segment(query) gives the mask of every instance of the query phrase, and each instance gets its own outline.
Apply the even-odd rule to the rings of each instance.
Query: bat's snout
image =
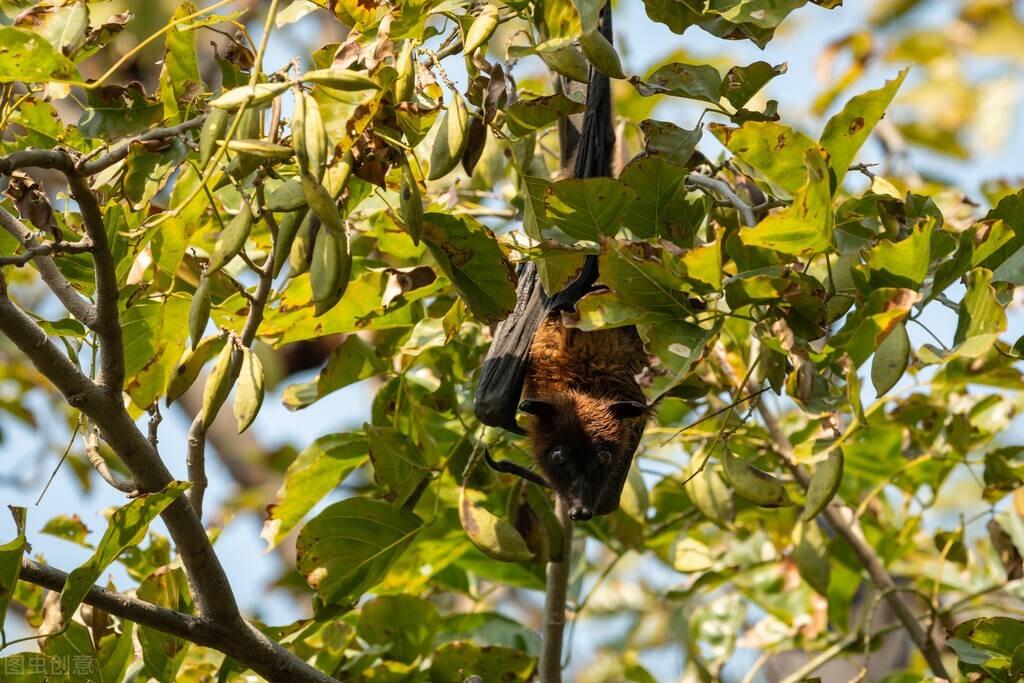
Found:
[[[585,521],[590,520],[593,516],[593,512],[590,507],[578,502],[569,503],[569,517],[574,521]]]

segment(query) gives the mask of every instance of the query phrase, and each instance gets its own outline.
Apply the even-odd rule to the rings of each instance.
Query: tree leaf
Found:
[[[959,345],[971,338],[982,335],[992,335],[1005,331],[1007,324],[1006,314],[999,302],[991,284],[993,276],[991,271],[981,268],[975,268],[967,274],[967,291],[960,305],[960,310],[954,343]]]
[[[411,512],[374,499],[357,497],[344,500],[329,506],[305,525],[299,534],[297,542],[297,563],[299,571],[325,603],[345,605],[353,603],[367,590],[377,584],[422,527],[421,519]]]
[[[460,490],[459,505],[459,518],[463,528],[474,545],[488,556],[501,562],[524,562],[533,559],[534,555],[521,535],[509,522],[499,518],[475,502],[464,485]]]
[[[25,534],[26,509],[22,507],[8,506],[15,524],[16,534],[14,539],[0,545],[0,629],[5,624],[5,620],[11,598],[13,594],[20,575],[22,557],[28,546]]]
[[[666,156],[637,156],[622,171],[619,180],[631,189],[635,196],[622,218],[622,223],[640,238],[692,236],[701,220],[694,220],[702,213],[703,205],[702,200],[691,201],[687,197],[689,192],[685,184],[687,173],[683,167],[670,162]]]
[[[871,287],[900,287],[919,290],[928,274],[931,257],[931,241],[934,224],[932,220],[915,229],[904,239],[897,242],[883,240],[870,249],[866,255],[866,266],[868,270],[868,281]]]
[[[775,66],[763,61],[758,61],[744,67],[736,66],[729,70],[722,82],[721,93],[737,110],[745,105],[775,77],[786,73],[787,65],[783,63]]]
[[[66,624],[79,606],[87,593],[106,569],[127,546],[137,544],[143,537],[151,521],[190,486],[189,482],[172,481],[159,492],[141,495],[114,512],[110,519],[109,525],[92,556],[69,574],[60,598],[60,607],[62,619]]]
[[[514,271],[489,229],[469,216],[456,216],[433,212],[425,215],[423,237],[434,257],[475,316],[485,322],[496,322],[506,317],[516,304]]]
[[[286,387],[282,396],[282,401],[289,410],[301,410],[333,392],[357,382],[387,371],[388,365],[385,359],[381,357],[371,345],[354,335],[349,335],[342,343],[332,351],[325,366],[315,378],[309,382],[293,384]]]
[[[42,36],[28,30],[6,26],[0,28],[0,43],[4,48],[0,55],[0,83],[18,81],[29,83],[54,81],[73,83],[81,83],[81,78],[74,64],[62,54]]]
[[[695,65],[680,63],[672,63],[658,68],[644,80],[634,77],[630,79],[639,93],[645,96],[663,94],[717,104],[721,97],[722,79],[717,69],[708,65]]]
[[[332,434],[321,437],[300,453],[288,467],[276,496],[276,502],[267,507],[267,518],[262,526],[261,537],[268,542],[267,550],[274,548],[294,529],[305,515],[325,496],[337,487],[353,471],[365,463],[369,447],[365,435],[358,433]]]
[[[894,79],[887,81],[883,87],[866,92],[853,98],[834,116],[827,123],[821,137],[821,144],[830,154],[829,165],[835,177],[837,191],[857,153],[864,142],[881,119],[909,71],[904,68]]]
[[[125,343],[125,389],[135,406],[141,410],[148,408],[165,389],[185,348],[188,331],[186,323],[190,304],[189,298],[178,293],[165,298],[144,299],[133,304],[121,315],[121,322]]]
[[[187,641],[140,624],[138,634],[143,656],[144,670],[147,675],[159,681],[171,681],[178,680],[177,676],[190,646]],[[149,603],[188,614],[192,609],[187,580],[182,569],[163,567],[158,569],[143,581],[137,592],[137,597]]]
[[[621,220],[635,199],[636,193],[617,179],[598,177],[582,179],[573,178],[555,182],[547,188],[545,200],[546,214],[549,221],[567,235],[577,240],[597,240],[601,236],[612,236],[618,231]]]
[[[510,683],[524,683],[531,680],[536,667],[536,659],[516,650],[498,646],[481,647],[467,640],[447,643],[438,647],[433,656],[430,671],[430,680],[434,683],[462,683],[477,678],[482,681],[499,681]]]
[[[756,247],[768,248],[783,253],[794,255],[823,252],[831,248],[833,244],[834,214],[826,162],[820,152],[812,150],[806,154],[807,180],[794,197],[792,205],[777,213],[770,214],[755,227],[741,230],[739,234],[744,244]]]
[[[427,474],[427,464],[420,452],[408,437],[392,427],[364,425],[369,441],[369,453],[373,466],[374,481],[385,490],[384,498],[402,504],[416,488]]]
[[[439,610],[430,602],[411,595],[384,595],[371,600],[362,606],[356,627],[358,636],[373,645],[387,646],[386,658],[411,665],[417,658],[426,656],[433,651],[437,634],[442,626]]]
[[[911,349],[909,337],[904,324],[900,323],[885,338],[880,345],[874,355],[871,372],[872,383],[876,391],[876,396],[880,397],[889,391],[902,377],[908,366]]]
[[[682,128],[672,123],[650,119],[646,119],[639,124],[645,138],[645,151],[649,154],[664,157],[668,162],[681,166],[686,166],[702,136],[702,130],[700,125],[693,130]]]
[[[808,152],[817,149],[818,145],[807,136],[779,123],[748,121],[738,128],[733,128],[720,124],[710,124],[708,128],[738,159],[742,168],[753,170],[762,175],[772,186],[781,189],[781,197],[795,195],[807,181],[806,161]]]
[[[567,97],[563,94],[557,94],[533,98],[525,98],[517,101],[506,108],[506,122],[510,131],[516,136],[523,136],[542,128],[568,116],[582,112],[585,108],[583,104]]]

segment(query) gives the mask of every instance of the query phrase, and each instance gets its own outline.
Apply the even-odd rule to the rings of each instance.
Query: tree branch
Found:
[[[68,281],[49,255],[40,254],[33,259],[42,279],[69,313],[88,327],[92,327],[94,323],[94,311],[92,306]],[[28,252],[43,246],[35,237],[32,230],[10,213],[0,207],[0,226],[17,239]]]
[[[741,199],[728,184],[721,180],[698,174],[689,174],[686,178],[686,182],[714,192],[723,197],[739,211],[743,225],[752,226],[757,223],[753,208]]]
[[[95,329],[99,340],[100,370],[97,383],[109,393],[120,398],[124,382],[124,349],[118,309],[119,290],[117,282],[116,265],[108,241],[102,213],[95,196],[85,178],[68,176],[69,187],[82,215],[86,232],[94,246],[93,253],[95,276]]]
[[[84,177],[93,175],[126,158],[130,151],[132,144],[166,140],[201,127],[205,119],[205,113],[171,127],[153,129],[143,134],[126,139],[120,142],[104,156],[91,160],[83,159],[74,165],[76,174]]]
[[[13,265],[17,267],[22,267],[38,257],[67,253],[76,254],[90,252],[93,247],[91,240],[86,239],[76,242],[68,242],[64,241],[41,243],[36,246],[27,248],[22,254],[14,256],[0,256],[0,266],[6,266]]]
[[[290,651],[285,650],[247,623],[241,629],[155,605],[124,594],[94,586],[88,590],[83,602],[118,617],[186,640],[199,645],[215,649],[243,663],[270,681],[308,681],[318,683],[337,683],[333,678],[309,666]],[[62,591],[68,575],[60,570],[23,558],[19,579],[58,592]]]
[[[569,517],[566,505],[559,496],[555,496],[556,506],[556,515],[561,525],[563,542],[561,562],[548,562],[546,569],[546,592],[541,652],[538,665],[539,683],[560,683],[562,679],[562,652],[568,580],[571,566],[573,523]]]

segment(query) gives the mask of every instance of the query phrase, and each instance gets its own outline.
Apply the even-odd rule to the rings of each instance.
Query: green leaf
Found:
[[[191,485],[187,482],[173,481],[159,492],[141,495],[113,513],[108,526],[93,555],[69,574],[60,598],[61,615],[64,623],[68,622],[89,590],[106,569],[127,546],[137,544],[142,538],[151,521]]]
[[[367,602],[361,609],[356,627],[358,636],[370,644],[387,647],[385,658],[409,664],[433,651],[435,639],[441,627],[441,618],[438,609],[432,603],[410,595],[384,595]]]
[[[22,507],[8,506],[15,523],[16,531],[15,539],[0,545],[0,632],[2,632],[10,600],[13,594],[20,574],[22,558],[28,545],[25,534],[25,527],[26,509]]]
[[[548,187],[545,198],[546,214],[549,221],[571,238],[578,240],[598,240],[600,236],[613,236],[618,230],[622,219],[636,197],[634,191],[616,179],[599,177],[582,179],[572,178],[553,183]]]
[[[531,679],[536,667],[536,659],[522,652],[508,648],[495,646],[481,647],[469,641],[457,641],[442,645],[434,652],[430,673],[430,680],[434,683],[462,683],[475,676],[484,681],[500,681],[504,683],[525,683]]]
[[[732,23],[741,24],[751,24],[760,28],[773,29],[779,25],[790,13],[806,4],[808,0],[709,0],[708,5],[708,12],[718,15]]]
[[[912,307],[921,297],[919,293],[906,289],[882,288],[871,292],[866,301],[850,314],[841,330],[831,340],[830,347],[848,353],[855,366],[859,366],[876,350],[887,335],[906,318]]]
[[[46,83],[52,81],[75,83],[81,83],[81,78],[74,64],[62,54],[42,36],[32,31],[6,26],[0,28],[0,45],[4,46],[0,54],[0,83],[19,81],[26,83]]]
[[[993,275],[991,271],[981,268],[975,268],[967,274],[967,291],[960,305],[960,310],[954,343],[958,345],[974,337],[984,335],[994,335],[1004,331],[1007,326],[1007,315],[999,302],[992,284]]]
[[[645,151],[649,154],[664,157],[668,162],[682,166],[686,166],[702,136],[702,129],[699,125],[693,130],[684,129],[672,123],[650,119],[646,119],[640,122],[640,127],[645,139]]]
[[[813,520],[809,522],[798,522],[793,531],[793,559],[802,578],[820,594],[827,597],[830,577],[830,561],[827,543],[817,524]]]
[[[686,241],[686,237],[692,238],[703,219],[705,206],[702,198],[691,200],[687,198],[689,192],[685,184],[687,173],[683,167],[670,163],[667,157],[643,155],[634,159],[622,171],[619,180],[631,189],[635,197],[622,218],[622,223],[641,239],[663,236]]]
[[[880,397],[889,391],[902,377],[908,366],[911,349],[910,341],[905,325],[901,323],[894,328],[885,338],[875,353],[872,363],[871,374],[872,383],[876,391],[876,396]]]
[[[135,303],[122,314],[121,321],[125,342],[125,389],[136,407],[143,410],[149,407],[167,386],[186,345],[188,311],[190,306],[190,299],[184,295],[177,294],[164,298],[144,299]]]
[[[755,171],[765,178],[772,187],[781,189],[780,197],[795,195],[807,180],[806,161],[808,152],[817,149],[818,145],[807,136],[779,123],[750,121],[737,128],[733,128],[720,124],[710,124],[708,127],[712,134],[738,158],[742,168]]]
[[[833,243],[834,215],[828,172],[825,159],[817,150],[810,150],[806,154],[807,181],[794,197],[792,204],[779,212],[771,214],[754,227],[741,230],[739,234],[745,245],[766,248],[792,255],[803,255],[823,252],[831,248]]]
[[[570,99],[561,93],[553,95],[527,99],[522,99],[508,106],[505,110],[507,125],[514,136],[523,136],[542,128],[568,116],[582,112],[585,108],[584,104]]]
[[[659,367],[667,373],[657,378],[654,383],[653,389],[657,392],[655,401],[667,394],[689,377],[694,366],[704,355],[707,345],[717,337],[720,325],[705,329],[683,320],[669,319],[654,323],[638,325],[638,331],[644,342],[645,349],[659,359]]]
[[[624,303],[640,310],[663,315],[667,318],[678,318],[687,314],[689,310],[687,290],[676,256],[643,242],[617,243],[608,242],[600,258],[599,267],[602,282],[608,284],[620,297]]]
[[[528,546],[525,539],[512,524],[496,516],[477,502],[479,495],[463,486],[460,490],[459,501],[459,519],[468,537],[477,548],[489,557],[500,562],[525,562],[534,558],[534,553]]]
[[[276,496],[276,502],[267,507],[267,515],[260,536],[268,543],[267,550],[272,549],[284,539],[316,504],[344,481],[349,474],[366,462],[369,447],[365,435],[358,433],[332,434],[321,437],[300,453],[288,467]]]
[[[540,638],[534,630],[517,620],[494,612],[472,612],[445,616],[439,639],[442,643],[463,640],[471,640],[482,645],[501,646],[522,651],[534,657],[540,652],[541,643]]]
[[[200,74],[196,49],[195,31],[191,29],[173,29],[167,33],[163,62],[160,74],[160,97],[163,102],[165,118],[169,125],[184,120],[188,104],[206,89]],[[179,3],[170,21],[178,20],[195,13],[197,9],[195,3],[190,1]]]
[[[411,512],[378,500],[357,497],[343,500],[328,507],[306,524],[300,532],[297,541],[297,565],[300,572],[324,603],[346,605],[354,602],[367,590],[379,582],[422,526],[422,520]]]
[[[866,266],[868,270],[868,280],[871,288],[882,287],[900,287],[919,290],[928,274],[931,257],[931,240],[935,222],[929,221],[916,229],[906,238],[897,242],[883,240],[870,249],[866,255]]]
[[[50,635],[42,645],[41,649],[44,654],[50,657],[48,672],[57,672],[60,676],[58,680],[67,683],[92,683],[97,680],[96,675],[99,668],[93,641],[89,629],[77,622],[65,623],[65,628],[60,632]],[[47,676],[47,681],[55,680],[53,676]]]
[[[142,650],[145,674],[159,681],[175,681],[189,648],[187,641],[140,624],[138,636]],[[184,571],[179,568],[161,567],[143,581],[137,592],[137,598],[159,606],[188,614],[192,609],[187,580]]]
[[[147,96],[141,84],[134,82],[124,86],[110,85],[87,90],[88,106],[83,112],[78,124],[79,132],[87,138],[100,138],[111,140],[134,134],[140,133],[154,125],[161,119],[163,111],[161,103]],[[204,197],[203,208],[207,205]]]
[[[427,465],[420,451],[406,435],[391,427],[364,425],[369,441],[369,454],[373,467],[374,481],[387,492],[383,496],[388,500],[403,504],[427,474]]]
[[[821,137],[820,143],[830,154],[830,167],[835,176],[837,191],[861,146],[884,115],[887,108],[907,75],[908,69],[903,69],[894,79],[887,81],[883,87],[863,93],[852,98],[841,111],[831,118],[826,125]]]
[[[89,11],[85,0],[72,0],[65,3],[41,3],[17,16],[18,27],[29,29],[43,38],[61,54],[70,57],[84,44],[89,26]]]
[[[722,79],[717,69],[708,65],[695,65],[679,63],[672,63],[658,68],[644,80],[634,77],[630,79],[639,93],[644,96],[663,94],[718,104],[721,98]]]
[[[87,537],[90,531],[77,514],[71,516],[62,514],[50,519],[40,531],[45,534],[57,537],[87,548],[92,547],[87,541]]]
[[[721,95],[727,99],[736,109],[741,109],[746,104],[775,77],[787,72],[787,64],[780,64],[775,66],[763,61],[758,61],[744,67],[736,66],[728,71],[721,84]]]
[[[470,216],[456,216],[433,212],[425,214],[423,236],[433,256],[475,316],[485,322],[496,322],[505,318],[512,310],[516,302],[514,271],[490,230]]]
[[[283,404],[290,410],[301,410],[335,391],[367,378],[386,372],[389,366],[386,360],[379,355],[374,347],[355,335],[350,335],[330,353],[325,365],[316,378],[308,382],[293,384],[285,388],[282,398]]]

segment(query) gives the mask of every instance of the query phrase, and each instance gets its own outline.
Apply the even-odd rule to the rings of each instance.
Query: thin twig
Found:
[[[41,243],[36,246],[27,248],[23,253],[15,256],[0,256],[0,266],[11,266],[22,267],[38,257],[65,254],[63,253],[76,254],[92,251],[93,245],[90,239],[84,239],[77,242],[68,242],[64,241]]]
[[[120,480],[111,472],[99,448],[99,428],[93,427],[85,436],[85,450],[90,463],[104,481],[114,488],[133,497],[139,493],[137,484],[132,480]]]
[[[757,223],[753,208],[741,199],[728,184],[723,181],[700,174],[689,174],[686,178],[686,182],[714,192],[726,199],[732,206],[738,210],[744,225],[752,226]]]
[[[563,545],[561,562],[548,562],[546,570],[546,591],[542,640],[542,648],[538,665],[539,683],[561,683],[563,634],[566,621],[565,614],[568,581],[571,565],[573,522],[569,516],[567,508],[560,496],[555,496],[556,506],[556,515],[561,525]]]

